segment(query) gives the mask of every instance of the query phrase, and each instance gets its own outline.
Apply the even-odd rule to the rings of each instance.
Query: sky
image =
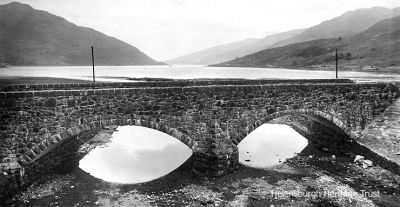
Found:
[[[340,15],[347,11],[362,8],[368,8],[376,6],[381,6],[389,8],[400,7],[400,0],[0,0],[0,4],[16,1],[29,4],[36,9],[44,10],[61,17],[80,26],[90,27],[108,35],[115,37],[136,47],[154,59],[161,61],[166,60],[221,44],[251,38],[261,38],[267,35],[290,30],[310,27]]]

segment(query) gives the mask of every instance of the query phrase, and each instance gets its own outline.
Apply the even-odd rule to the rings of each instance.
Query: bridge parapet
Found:
[[[392,84],[365,84],[327,82],[311,82],[300,83],[284,81],[273,84],[265,84],[261,81],[221,82],[212,84],[175,86],[168,85],[143,87],[130,87],[94,89],[90,88],[47,90],[21,90],[0,92],[0,147],[2,151],[0,159],[10,154],[14,154],[23,168],[42,159],[48,159],[47,154],[54,152],[68,142],[83,134],[89,134],[111,125],[134,125],[147,127],[164,132],[180,140],[194,150],[193,170],[197,173],[211,175],[222,175],[234,169],[238,163],[238,152],[236,144],[260,125],[280,116],[295,114],[304,114],[323,119],[339,128],[352,139],[361,139],[360,134],[364,127],[383,111],[399,97],[399,89]]]
[[[84,89],[94,89],[117,88],[139,88],[162,87],[179,87],[202,86],[225,85],[255,85],[278,84],[305,84],[328,83],[354,83],[348,79],[296,79],[280,80],[276,79],[266,80],[254,80],[232,79],[226,79],[217,80],[219,79],[207,80],[197,80],[180,80],[158,81],[148,81],[126,82],[114,82],[110,83],[106,82],[95,83],[72,83],[50,84],[20,84],[4,86],[0,89],[0,91],[27,91],[50,90],[69,90],[73,89],[77,90]]]

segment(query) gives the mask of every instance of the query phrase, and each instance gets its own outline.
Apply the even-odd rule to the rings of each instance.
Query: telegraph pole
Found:
[[[93,76],[93,81],[95,84],[95,76],[94,61],[94,50],[92,45],[91,47],[92,61]]]
[[[335,51],[336,51],[335,55],[336,67],[336,79],[338,79],[338,52],[336,47]]]

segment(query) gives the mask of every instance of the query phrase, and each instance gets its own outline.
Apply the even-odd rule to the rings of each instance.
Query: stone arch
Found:
[[[198,143],[189,136],[181,132],[175,128],[170,127],[164,124],[160,123],[147,119],[143,118],[139,118],[135,119],[113,119],[99,120],[81,124],[80,125],[71,127],[63,131],[64,132],[54,134],[31,148],[30,152],[19,159],[19,163],[23,165],[28,165],[34,162],[48,153],[60,146],[64,143],[82,133],[91,131],[92,130],[104,129],[104,127],[111,126],[125,126],[129,125],[134,126],[140,126],[156,130],[167,134],[177,139],[194,151],[197,149]]]
[[[175,128],[169,127],[168,125],[150,120],[142,118],[138,118],[140,119],[119,119],[119,122],[115,119],[103,121],[101,122],[109,122],[114,123],[112,122],[117,122],[118,124],[114,124],[120,126],[139,126],[148,128],[156,130],[162,132],[171,136],[177,139],[187,146],[191,149],[194,150],[198,145],[196,141],[191,138],[191,137]],[[106,126],[108,125],[104,125],[102,126]]]
[[[283,116],[290,115],[309,115],[320,118],[327,121],[340,129],[345,134],[351,139],[355,140],[359,138],[360,135],[359,135],[353,131],[342,121],[335,115],[329,114],[318,110],[308,109],[294,109],[292,110],[286,110],[277,112],[267,115],[263,118],[247,125],[244,130],[235,137],[234,137],[232,141],[237,145],[249,134],[259,127],[260,126],[270,121]]]

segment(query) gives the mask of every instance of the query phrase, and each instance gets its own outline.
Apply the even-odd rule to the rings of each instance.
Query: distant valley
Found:
[[[337,22],[330,20],[307,30],[298,36],[286,40],[287,43],[280,47],[276,45],[272,48],[268,49],[233,60],[218,64],[215,66],[244,67],[286,67],[290,68],[309,67],[316,67],[322,65],[332,65],[335,61],[334,52],[337,47],[340,64],[349,68],[361,68],[365,66],[381,68],[398,68],[400,65],[400,22],[399,9],[393,9],[391,10],[378,7],[374,8],[358,10],[342,15],[349,19],[349,14],[356,18],[345,22],[342,17],[335,18]],[[368,11],[373,14],[374,20],[381,19],[381,20],[361,31],[359,30],[369,24],[364,21],[368,15]],[[307,34],[311,34],[311,31],[315,31],[314,38],[325,37],[331,37],[312,40],[297,42]],[[334,34],[328,35],[323,28],[329,28],[336,29],[343,32]],[[338,26],[338,22],[343,22],[343,27]],[[348,26],[352,21],[355,26],[353,27]],[[358,16],[361,23],[356,24]],[[347,26],[353,29],[350,31],[346,30]],[[331,24],[330,28],[329,26],[323,24]],[[297,43],[290,43],[291,41],[295,41]],[[378,18],[378,14],[382,15]],[[320,33],[316,32],[320,29]],[[325,31],[324,35],[321,31]]]
[[[231,67],[273,67],[296,68],[319,68],[334,65],[334,50],[338,49],[338,55],[341,66],[351,68],[363,68],[364,66],[376,68],[400,68],[400,8],[391,9],[380,7],[374,7],[346,12],[340,16],[327,20],[309,28],[293,30],[266,36],[260,39],[251,38],[224,44],[165,61],[169,64],[226,66]],[[88,65],[92,64],[91,55],[91,46],[94,45],[96,65],[157,65],[164,64],[149,57],[134,46],[90,28],[78,26],[61,17],[39,10],[34,9],[29,5],[14,2],[0,6],[0,64],[15,65],[49,65],[53,66],[74,65]]]
[[[164,61],[170,64],[197,65],[207,65],[219,63],[231,60],[245,56],[262,50],[270,47],[278,42],[295,36],[306,30],[304,29],[299,29],[267,36],[261,39],[248,39],[244,40],[221,45],[200,51],[196,52],[183,56],[170,60]]]

